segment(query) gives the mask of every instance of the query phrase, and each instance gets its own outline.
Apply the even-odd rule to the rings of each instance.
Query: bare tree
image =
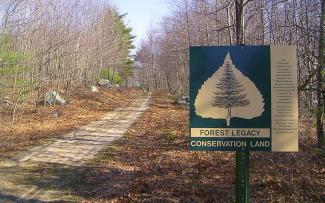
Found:
[[[9,37],[13,45],[11,51],[22,55],[24,60],[23,68],[10,78],[8,74],[0,76],[1,82],[6,76],[9,81],[17,81],[17,85],[24,81],[29,81],[29,95],[39,95],[33,100],[40,100],[49,89],[55,89],[64,92],[68,95],[72,93],[74,88],[78,86],[88,86],[95,83],[99,80],[101,70],[109,68],[115,69],[117,64],[126,64],[129,57],[129,49],[131,49],[131,39],[126,39],[125,32],[126,26],[124,25],[122,15],[110,5],[101,0],[27,0],[0,0],[2,17],[0,38]],[[4,88],[2,97],[8,97]],[[121,68],[115,71],[125,71]],[[18,85],[12,87],[17,90]]]

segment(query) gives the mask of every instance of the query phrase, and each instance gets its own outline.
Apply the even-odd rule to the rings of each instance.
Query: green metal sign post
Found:
[[[250,186],[249,179],[249,151],[245,151],[243,152],[237,151],[236,154],[236,203],[248,203],[249,201]]]

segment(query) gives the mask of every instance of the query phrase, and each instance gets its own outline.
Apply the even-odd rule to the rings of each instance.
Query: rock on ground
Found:
[[[98,88],[95,86],[91,86],[91,92],[99,92]]]
[[[106,79],[100,79],[98,83],[98,85],[103,86],[110,86],[110,81]]]
[[[65,105],[66,103],[66,101],[61,95],[60,96],[58,92],[51,90],[52,91],[48,91],[45,96],[45,104],[49,104],[52,105],[56,104],[61,105]]]

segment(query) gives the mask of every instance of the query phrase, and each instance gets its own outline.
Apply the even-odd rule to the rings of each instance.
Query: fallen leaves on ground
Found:
[[[129,130],[128,135],[103,152],[84,176],[85,185],[91,185],[86,192],[92,202],[223,202],[235,202],[235,157],[233,152],[199,152],[189,151],[188,142],[189,130],[189,120],[188,109],[173,105],[167,93],[157,91],[153,96],[153,101],[151,107]],[[315,149],[315,134],[310,121],[300,122],[300,153],[282,153],[260,152],[251,153],[251,202],[325,202],[325,172],[324,151]]]
[[[100,88],[99,93],[93,93],[89,90],[81,89],[81,88],[74,91],[74,95],[70,98],[68,98],[68,104],[63,106],[39,106],[35,112],[35,110],[32,104],[25,104],[23,108],[24,111],[14,126],[11,126],[10,117],[8,113],[3,115],[1,119],[0,146],[0,159],[12,156],[18,151],[23,150],[27,147],[33,145],[38,144],[45,138],[51,138],[71,131],[90,122],[98,119],[106,113],[118,107],[127,106],[139,93],[139,91],[132,89],[122,89],[117,90],[104,88]],[[59,116],[53,116],[53,112],[58,112]]]

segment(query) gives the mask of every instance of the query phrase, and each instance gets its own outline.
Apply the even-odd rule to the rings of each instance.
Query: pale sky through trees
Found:
[[[133,33],[136,37],[135,44],[137,48],[140,43],[141,39],[145,39],[146,33],[151,27],[155,27],[155,24],[159,23],[162,17],[168,13],[168,8],[166,0],[111,0],[112,4],[116,6],[121,13],[127,13],[126,23],[133,28]]]

